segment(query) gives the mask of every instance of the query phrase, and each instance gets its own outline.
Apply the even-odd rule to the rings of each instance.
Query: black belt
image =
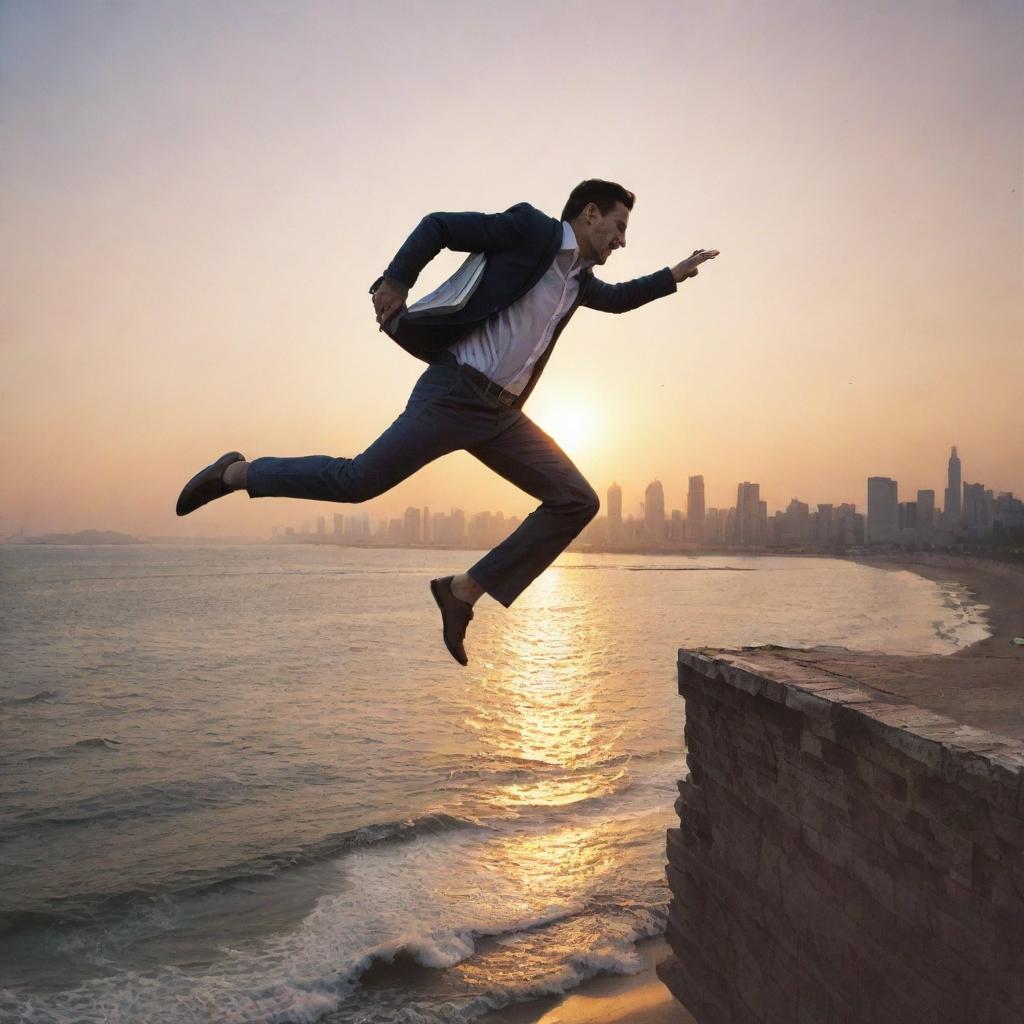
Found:
[[[504,389],[481,372],[473,367],[466,364],[460,364],[460,370],[481,388],[485,397],[491,397],[499,404],[505,407],[513,407],[521,397],[515,393]]]

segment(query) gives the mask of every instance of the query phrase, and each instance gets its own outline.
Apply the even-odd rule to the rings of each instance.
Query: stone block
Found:
[[[941,763],[944,749],[941,743],[922,734],[904,729],[894,729],[887,737],[890,746],[894,749],[908,758],[931,769],[938,769]]]
[[[785,706],[813,722],[827,722],[831,730],[831,702],[825,694],[812,692],[801,689],[789,689],[785,695]]]
[[[992,830],[996,837],[1015,855],[1024,856],[1024,816],[1003,811],[996,807],[990,807],[989,811]]]

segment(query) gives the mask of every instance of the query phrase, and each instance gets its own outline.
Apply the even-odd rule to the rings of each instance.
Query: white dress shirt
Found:
[[[550,267],[533,287],[514,303],[475,329],[451,349],[460,364],[471,366],[508,391],[520,395],[529,381],[533,368],[550,343],[558,324],[571,308],[578,294],[580,273],[594,262],[581,259],[575,235],[569,223],[564,221],[561,247]]]

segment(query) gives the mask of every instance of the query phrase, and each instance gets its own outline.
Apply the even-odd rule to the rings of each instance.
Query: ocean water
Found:
[[[635,941],[661,931],[668,897],[663,871],[664,829],[672,824],[675,780],[684,774],[683,703],[675,688],[675,649],[685,645],[824,644],[897,653],[950,652],[985,635],[983,615],[953,586],[830,559],[565,555],[508,611],[483,600],[466,641],[472,665],[462,670],[446,654],[426,580],[472,563],[472,553],[323,547],[40,547],[0,546],[0,1018],[4,1022],[211,1022],[372,1022],[384,1024],[472,1021],[488,1010],[572,987],[596,973],[636,970]]]

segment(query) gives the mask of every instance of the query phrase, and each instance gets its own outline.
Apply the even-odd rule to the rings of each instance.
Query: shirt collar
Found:
[[[595,265],[595,261],[582,259],[579,252],[579,248],[575,234],[569,222],[563,220],[562,225],[563,230],[560,251],[572,251],[574,255],[573,267],[583,270]]]

